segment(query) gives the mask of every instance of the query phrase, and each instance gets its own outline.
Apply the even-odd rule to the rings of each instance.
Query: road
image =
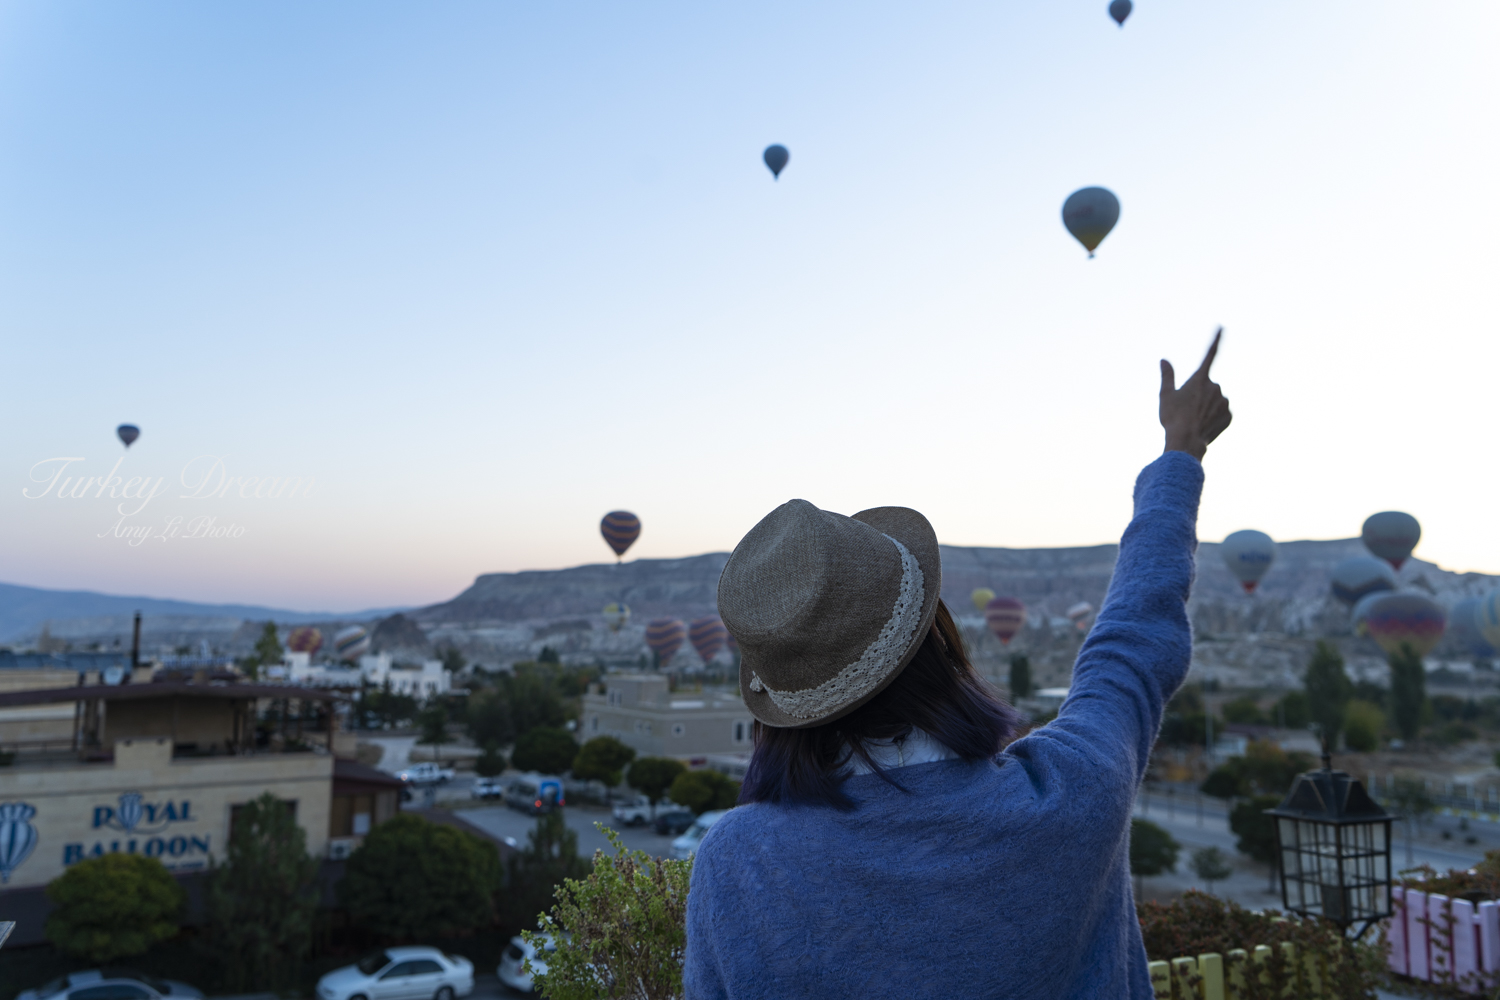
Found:
[[[513,838],[517,846],[525,847],[529,832],[535,827],[536,817],[500,805],[455,803],[453,811],[468,821],[501,839]],[[614,825],[609,810],[597,806],[580,805],[566,807],[563,811],[567,826],[578,834],[578,852],[581,857],[591,857],[596,850],[614,853],[607,839],[593,824]],[[618,830],[624,843],[631,849],[644,851],[653,856],[667,856],[673,837],[659,835],[648,827],[623,827]]]

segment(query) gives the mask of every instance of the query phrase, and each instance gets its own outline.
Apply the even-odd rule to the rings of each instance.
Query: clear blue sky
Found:
[[[34,585],[334,609],[445,599],[483,571],[562,566],[607,558],[596,522],[610,508],[634,509],[647,525],[632,558],[726,550],[768,509],[795,496],[844,513],[883,503],[917,506],[947,543],[1018,546],[1093,544],[1118,537],[1135,471],[1158,451],[1156,358],[1190,372],[1216,324],[1227,327],[1219,371],[1237,421],[1210,455],[1202,537],[1255,526],[1281,539],[1352,536],[1371,511],[1406,508],[1424,522],[1423,556],[1453,568],[1500,571],[1496,461],[1497,88],[1494,3],[1202,3],[1144,0],[1121,31],[1098,2],[889,4],[87,3],[0,3],[0,302],[6,369],[0,579]],[[112,429],[127,420],[144,430],[120,471],[165,479],[168,489],[126,524],[155,528],[202,515],[241,529],[239,537],[122,541],[108,499],[26,498],[38,461],[79,456],[73,471],[103,476],[122,452]],[[309,498],[183,500],[182,470],[200,456],[219,456],[233,477],[312,477]],[[1061,201],[1091,183],[1111,187],[1124,204],[1120,223],[1091,262],[1059,225]],[[771,141],[792,150],[779,184],[758,159]]]

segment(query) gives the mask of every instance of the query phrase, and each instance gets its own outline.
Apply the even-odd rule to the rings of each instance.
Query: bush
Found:
[[[207,947],[223,970],[225,984],[230,991],[284,990],[295,986],[300,963],[310,947],[312,922],[318,899],[316,880],[320,863],[306,852],[306,834],[288,807],[269,792],[242,808],[235,820],[226,854],[226,864],[211,868],[206,893],[208,917]]]
[[[556,891],[556,906],[539,923],[539,933],[554,935],[558,950],[548,959],[548,973],[538,977],[538,988],[551,1000],[592,1000],[623,995],[642,1000],[664,1000],[681,996],[686,934],[684,921],[692,861],[651,859],[645,852],[628,852],[614,831],[600,827],[616,850],[614,857],[596,853],[592,872],[583,880],[567,879]],[[535,945],[538,937],[528,932],[524,936]]]
[[[1211,773],[1200,789],[1205,794],[1227,799],[1239,796],[1258,795],[1285,795],[1297,776],[1315,766],[1313,758],[1305,753],[1285,751],[1270,741],[1251,740],[1247,745],[1245,755],[1231,757]]]
[[[1276,722],[1288,729],[1304,729],[1311,723],[1311,717],[1307,695],[1302,691],[1290,691],[1276,704]]]
[[[499,690],[487,689],[476,692],[469,698],[466,711],[466,728],[471,738],[480,746],[511,744],[516,736],[509,702]]]
[[[574,778],[585,781],[598,780],[610,788],[618,786],[622,779],[622,769],[635,758],[637,752],[612,736],[598,736],[584,743],[571,765]]]
[[[1228,858],[1219,848],[1211,846],[1194,850],[1191,855],[1191,867],[1195,875],[1207,884],[1209,893],[1212,893],[1213,882],[1229,878],[1234,872]]]
[[[1131,822],[1129,854],[1131,874],[1139,876],[1153,876],[1175,869],[1181,846],[1163,827],[1144,819],[1134,818]]]
[[[589,872],[589,862],[577,856],[577,833],[567,827],[562,811],[553,811],[540,816],[528,837],[528,846],[510,857],[504,904],[504,924],[511,929],[529,929],[544,915],[551,905],[559,886],[569,879],[581,878]]]
[[[1254,725],[1266,724],[1268,720],[1265,714],[1261,709],[1257,700],[1252,695],[1242,695],[1224,703],[1221,709],[1221,713],[1226,723]]]
[[[734,807],[738,799],[741,784],[716,771],[706,770],[685,771],[672,782],[669,792],[671,800],[690,809],[696,814],[712,810],[728,809]]]
[[[520,770],[559,775],[570,769],[579,752],[579,745],[566,730],[552,727],[537,727],[522,735],[516,742],[512,755],[512,763]]]
[[[1380,735],[1385,725],[1385,714],[1375,705],[1363,700],[1356,699],[1350,701],[1346,709],[1345,730],[1345,742],[1349,749],[1358,752],[1372,752],[1380,748]]]
[[[653,806],[661,800],[678,777],[686,772],[686,767],[680,762],[671,758],[653,757],[643,757],[632,762],[626,775],[626,779],[629,785],[647,796]]]
[[[339,899],[356,923],[375,933],[400,940],[412,940],[420,937],[461,935],[489,925],[494,917],[493,895],[500,885],[499,857],[493,844],[454,827],[440,825],[413,814],[401,814],[373,828],[349,859],[344,877],[338,885]]]
[[[185,891],[159,860],[140,855],[115,853],[79,861],[46,886],[46,895],[56,908],[46,921],[45,934],[59,950],[97,964],[144,953],[154,944],[174,937],[179,932],[179,920],[185,900]]]
[[[1227,800],[1243,794],[1241,776],[1237,769],[1225,764],[1214,769],[1199,788],[1202,793],[1210,796]]]
[[[1237,837],[1236,850],[1259,862],[1271,864],[1276,861],[1276,846],[1274,820],[1263,811],[1275,807],[1281,803],[1281,796],[1271,795],[1260,795],[1238,803],[1230,813],[1229,822],[1230,829]]]
[[[507,766],[507,761],[505,756],[493,742],[485,745],[484,749],[475,762],[475,773],[481,777],[494,777],[503,773]]]

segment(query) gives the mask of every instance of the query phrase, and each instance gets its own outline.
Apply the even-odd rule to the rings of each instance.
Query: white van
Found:
[[[562,781],[559,777],[534,773],[527,773],[507,779],[505,801],[508,806],[537,815],[565,806],[565,801]]]
[[[727,814],[728,810],[716,810],[702,813],[687,831],[672,842],[672,858],[680,860],[689,859],[695,854],[699,844],[710,828],[721,818]]]

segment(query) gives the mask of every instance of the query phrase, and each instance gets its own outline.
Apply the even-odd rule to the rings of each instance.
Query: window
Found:
[[[153,994],[141,986],[128,983],[114,983],[75,990],[69,994],[70,1000],[154,1000]]]
[[[591,731],[597,733],[599,730],[599,717],[596,715],[591,717],[590,726]]]
[[[686,728],[684,724],[680,723],[677,723],[672,726],[672,735],[675,737],[681,737],[685,736]]]
[[[381,976],[380,979],[385,980],[405,977],[414,974],[414,967],[419,963],[413,962],[403,962],[395,965]]]
[[[435,961],[430,960],[419,960],[408,963],[411,967],[411,974],[418,975],[440,974],[444,971],[442,966]]]
[[[733,725],[733,741],[736,743],[742,743],[746,742],[748,738],[749,726],[746,720],[736,720]]]

